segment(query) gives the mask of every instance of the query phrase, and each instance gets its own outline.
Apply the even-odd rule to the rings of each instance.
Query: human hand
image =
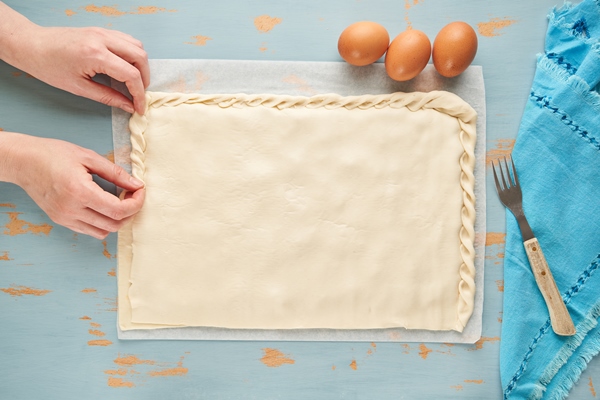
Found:
[[[118,230],[136,213],[141,209],[145,195],[143,183],[132,177],[124,170],[96,153],[65,141],[37,137],[7,132],[2,132],[2,149],[8,156],[4,159],[5,165],[0,165],[0,169],[5,176],[0,175],[0,179],[15,183],[22,187],[28,194],[53,221],[74,231],[102,239],[110,233]],[[105,191],[92,180],[92,173],[129,191],[123,200]]]
[[[47,28],[37,27],[34,43],[35,56],[25,59],[21,68],[33,76],[53,86],[84,97],[112,106],[120,108],[130,113],[137,112],[143,115],[145,107],[145,90],[151,81],[147,55],[140,41],[122,32],[100,28]],[[115,90],[92,80],[96,74],[105,74],[121,82],[125,83],[133,99],[133,103],[127,97]]]
[[[145,107],[145,88],[149,86],[150,76],[147,55],[140,41],[122,32],[95,27],[83,28],[55,27],[42,27],[33,23],[0,1],[0,59],[53,86],[90,99],[131,112],[136,111],[143,115]],[[124,82],[133,98],[133,102],[121,93],[92,80],[96,74],[105,74],[119,81]]]

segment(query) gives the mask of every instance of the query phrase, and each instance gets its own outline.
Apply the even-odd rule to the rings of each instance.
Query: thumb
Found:
[[[121,167],[111,162],[94,152],[93,151],[91,156],[87,161],[86,166],[89,171],[114,184],[129,191],[136,191],[144,187],[144,183],[138,179],[130,175]]]

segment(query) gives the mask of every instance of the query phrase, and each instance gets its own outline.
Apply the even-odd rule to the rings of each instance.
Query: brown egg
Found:
[[[381,25],[377,23],[368,21],[361,21],[353,24],[347,27],[341,34],[338,41],[338,49],[339,53],[344,60],[352,65],[363,66],[373,63],[383,56],[389,45],[389,35],[386,29]]]
[[[421,31],[413,29],[408,29],[400,34],[393,40],[388,49],[385,60],[385,66],[387,74],[393,79],[399,81],[407,81],[417,76],[425,67],[430,59],[431,51],[431,44],[427,36]]]
[[[438,34],[434,41],[433,48],[433,63],[437,71],[444,77],[453,77],[457,76],[466,70],[473,60],[477,51],[478,42],[476,33],[471,26],[464,22],[457,21],[446,25]]]

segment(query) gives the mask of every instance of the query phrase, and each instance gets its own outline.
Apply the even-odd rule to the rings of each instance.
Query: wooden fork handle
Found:
[[[536,281],[548,308],[552,327],[555,333],[562,336],[573,336],[576,332],[573,322],[561,296],[538,241],[535,237],[524,242],[524,246]]]

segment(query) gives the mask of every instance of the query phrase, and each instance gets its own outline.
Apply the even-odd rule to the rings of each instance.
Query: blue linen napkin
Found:
[[[576,5],[568,3],[550,13],[544,54],[539,55],[535,77],[512,154],[523,190],[523,206],[533,231],[540,243],[557,284],[577,329],[577,335],[570,337],[557,336],[552,330],[546,305],[533,277],[515,218],[507,211],[507,230],[504,269],[505,284],[503,322],[501,342],[500,367],[504,398],[527,399],[564,399],[589,362],[600,350],[600,246],[600,96],[597,91],[600,80],[600,1],[586,0]]]

